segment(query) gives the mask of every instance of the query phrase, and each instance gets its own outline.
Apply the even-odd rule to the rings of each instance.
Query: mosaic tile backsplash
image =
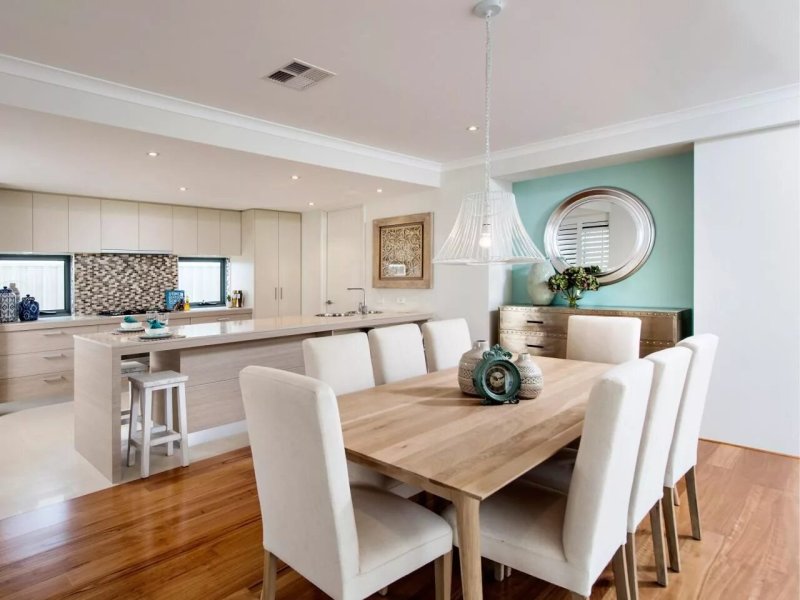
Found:
[[[173,255],[133,254],[74,254],[73,310],[76,315],[92,315],[104,310],[118,311],[137,307],[164,308],[164,290],[178,287],[178,257]]]

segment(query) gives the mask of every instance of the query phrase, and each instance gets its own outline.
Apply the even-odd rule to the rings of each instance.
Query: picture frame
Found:
[[[427,289],[432,288],[432,213],[428,212],[373,220],[373,257],[372,284],[374,288]]]

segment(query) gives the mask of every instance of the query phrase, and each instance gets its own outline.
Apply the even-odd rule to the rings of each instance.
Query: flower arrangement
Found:
[[[549,289],[554,292],[559,292],[567,299],[568,303],[571,308],[576,308],[581,297],[582,292],[587,291],[596,291],[599,287],[599,283],[596,276],[601,272],[599,266],[591,266],[587,267],[569,267],[562,272],[554,275],[550,277],[547,284]]]

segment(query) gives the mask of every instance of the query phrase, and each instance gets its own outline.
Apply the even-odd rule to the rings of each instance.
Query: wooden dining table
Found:
[[[338,400],[347,458],[396,479],[451,501],[456,507],[463,595],[466,600],[482,599],[482,585],[479,508],[481,502],[580,436],[591,386],[612,366],[607,364],[541,357],[536,357],[544,378],[544,389],[538,398],[513,404],[483,406],[478,398],[463,394],[458,387],[456,367],[342,396]]]

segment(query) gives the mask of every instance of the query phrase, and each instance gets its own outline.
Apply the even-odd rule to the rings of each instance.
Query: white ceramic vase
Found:
[[[536,364],[528,353],[520,353],[515,363],[520,373],[521,383],[520,389],[518,393],[518,397],[525,400],[534,399],[540,394],[543,388],[543,376],[541,368]]]
[[[544,306],[551,304],[555,296],[555,292],[550,291],[547,284],[550,277],[556,273],[549,259],[542,262],[532,264],[529,271],[527,281],[527,289],[533,305]]]
[[[477,365],[483,358],[483,353],[489,350],[489,343],[485,340],[475,340],[472,349],[463,354],[459,362],[458,379],[459,386],[463,393],[477,396],[473,381],[473,377],[474,371]]]

